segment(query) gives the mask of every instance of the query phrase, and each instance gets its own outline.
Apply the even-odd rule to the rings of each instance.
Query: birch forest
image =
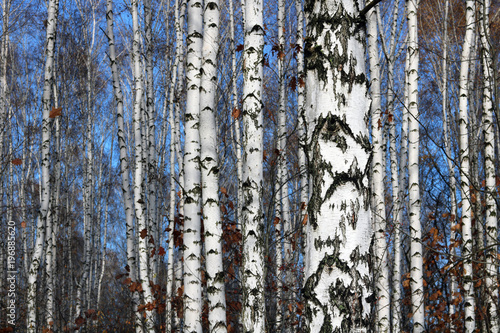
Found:
[[[500,333],[499,227],[500,197],[500,0],[343,0],[1,0],[0,67],[0,332],[52,333],[56,332],[205,333],[394,333],[405,332]]]

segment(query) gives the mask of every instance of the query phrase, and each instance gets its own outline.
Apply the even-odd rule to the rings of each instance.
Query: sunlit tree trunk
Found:
[[[186,80],[187,88],[185,122],[184,181],[185,201],[184,210],[185,214],[184,219],[184,328],[185,332],[202,332],[201,324],[202,302],[201,267],[200,259],[201,251],[201,223],[200,216],[201,212],[200,137],[199,129],[200,99],[200,75],[202,51],[203,13],[202,1],[198,0],[188,0],[187,5],[188,24],[187,47],[187,66]]]
[[[487,297],[486,303],[490,325],[489,332],[494,333],[499,333],[498,306],[498,286],[497,282],[498,276],[498,236],[497,225],[498,221],[496,200],[498,197],[496,189],[495,158],[495,150],[494,152],[495,141],[493,117],[494,109],[494,101],[493,97],[494,87],[494,79],[495,71],[493,65],[491,49],[491,39],[489,13],[490,7],[490,0],[483,0],[480,6],[480,32],[481,52],[483,75],[483,119],[484,147],[485,166],[484,164],[486,189],[485,195],[486,207],[486,245],[487,249],[486,254],[486,284],[485,289]]]
[[[52,82],[54,79],[54,63],[55,45],[57,26],[57,21],[59,10],[59,0],[50,0],[48,4],[47,32],[46,37],[46,51],[42,106],[43,111],[42,130],[41,161],[41,204],[36,226],[36,240],[30,265],[28,278],[27,305],[28,309],[27,316],[27,332],[32,333],[37,332],[36,313],[36,298],[39,266],[40,267],[45,239],[47,219],[49,212],[50,195],[51,191],[50,184],[50,171],[51,157],[50,152],[51,130],[51,120],[49,116],[51,109],[51,98]]]
[[[472,264],[473,246],[472,224],[471,217],[471,209],[469,181],[470,173],[469,148],[468,109],[469,89],[468,85],[469,77],[469,68],[471,61],[471,50],[475,27],[475,2],[472,0],[466,0],[466,30],[462,50],[459,83],[459,110],[460,149],[459,153],[460,161],[460,178],[462,213],[462,256],[464,260],[463,269],[463,290],[465,318],[465,329],[467,333],[475,331],[475,305],[473,279],[473,268]]]
[[[263,70],[264,35],[263,24],[263,5],[262,0],[247,0],[245,4],[245,10],[244,29],[245,37],[243,55],[244,62],[243,69],[243,130],[244,134],[243,171],[243,219],[241,228],[243,240],[242,267],[242,287],[243,291],[242,304],[242,323],[244,332],[265,332],[264,264],[263,252],[264,246],[262,208],[263,156],[262,80]]]
[[[423,250],[421,240],[421,234],[420,209],[421,205],[420,192],[419,169],[419,139],[420,141],[419,129],[418,86],[419,77],[418,76],[419,56],[417,26],[417,18],[418,4],[417,0],[409,0],[407,3],[408,33],[408,48],[407,50],[409,59],[407,71],[408,73],[408,110],[409,114],[408,145],[408,172],[409,182],[408,186],[409,196],[409,207],[410,233],[411,242],[410,249],[410,282],[411,292],[413,328],[413,332],[423,332],[425,328],[424,307],[423,270]]]
[[[370,197],[368,186],[369,157],[371,149],[365,119],[369,108],[365,70],[365,38],[364,29],[355,23],[363,4],[356,1],[307,1],[304,9],[307,16],[307,41],[305,46],[307,77],[306,115],[308,128],[306,150],[312,192],[309,203],[306,239],[305,276],[306,281],[303,289],[305,301],[306,332],[371,332],[370,303],[373,299],[369,261],[370,246],[372,235],[370,215]]]
[[[148,250],[148,244],[149,238],[148,231],[148,227],[146,219],[145,200],[143,188],[144,176],[144,165],[146,161],[145,154],[146,147],[144,144],[145,131],[141,123],[143,119],[141,104],[143,96],[143,80],[140,56],[140,41],[141,33],[139,28],[138,11],[138,4],[139,0],[132,0],[131,6],[132,11],[133,33],[132,60],[134,82],[133,131],[134,129],[135,152],[134,195],[134,205],[137,229],[139,264],[139,280],[144,291],[143,297],[145,305],[153,304],[153,297],[150,284],[150,278],[148,269],[150,253]],[[145,308],[145,332],[154,332],[154,320],[152,310]]]
[[[113,27],[114,23],[113,18],[113,0],[107,0],[107,33],[109,48],[109,56],[112,75],[113,90],[117,108],[116,117],[118,126],[117,131],[117,138],[120,151],[120,167],[121,179],[122,197],[126,221],[126,241],[127,263],[129,273],[129,277],[133,282],[137,281],[137,274],[136,269],[137,267],[136,254],[134,243],[134,215],[133,204],[130,187],[130,170],[129,166],[125,134],[123,97],[120,85],[119,75],[117,66],[114,34]],[[140,301],[138,292],[132,292],[132,298],[133,302],[132,306],[135,314],[134,324],[136,333],[142,333],[142,327],[141,316],[137,309]]]
[[[378,45],[378,39],[376,10],[375,8],[368,11],[367,26],[370,70],[371,108],[372,137],[373,143],[372,177],[373,187],[373,227],[375,231],[374,249],[375,257],[375,284],[377,297],[376,312],[377,332],[390,332],[390,306],[388,256],[387,255],[388,251],[387,242],[385,237],[386,225],[386,218],[384,196],[384,179],[385,171],[383,133],[383,127],[380,84],[381,86],[380,63]]]
[[[217,57],[219,41],[219,18],[220,12],[218,0],[206,1],[204,15],[203,50],[200,95],[200,128],[201,150],[202,196],[203,219],[205,235],[206,270],[208,305],[209,309],[208,318],[210,332],[226,332],[226,307],[222,250],[222,223],[219,204],[219,166],[217,150],[217,135],[215,118],[216,108],[215,98],[217,85]]]

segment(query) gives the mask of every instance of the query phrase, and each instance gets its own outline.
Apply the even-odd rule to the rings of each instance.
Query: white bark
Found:
[[[202,332],[201,324],[202,302],[201,269],[200,257],[201,253],[201,229],[200,210],[201,198],[200,151],[199,115],[200,99],[200,71],[202,51],[203,9],[201,0],[188,0],[187,5],[188,16],[187,55],[187,71],[186,76],[187,90],[185,120],[184,182],[185,198],[184,234],[183,238],[184,242],[184,328],[185,332]]]
[[[483,75],[483,116],[484,150],[485,166],[484,164],[486,189],[485,195],[486,209],[486,245],[487,249],[486,254],[486,284],[485,289],[487,297],[486,301],[489,320],[490,324],[488,332],[495,333],[499,333],[498,306],[498,288],[497,284],[498,272],[498,235],[497,222],[498,224],[496,199],[498,198],[496,188],[495,155],[495,141],[493,115],[494,111],[493,97],[494,87],[494,78],[495,72],[492,59],[491,46],[491,39],[489,15],[490,5],[490,0],[483,0],[480,6],[480,26],[481,52]]]
[[[50,152],[51,130],[51,121],[49,117],[51,109],[50,104],[54,66],[55,43],[57,27],[57,19],[59,11],[59,0],[50,0],[48,7],[47,29],[46,42],[46,53],[42,105],[43,112],[42,129],[41,164],[41,202],[40,211],[37,219],[36,234],[37,235],[29,270],[28,281],[27,303],[28,307],[27,320],[27,332],[32,333],[37,332],[36,313],[36,299],[38,276],[38,272],[42,258],[47,222],[47,217],[49,213],[50,193],[51,193],[50,182],[50,169],[51,159]]]
[[[243,173],[243,194],[242,251],[242,287],[243,291],[242,300],[242,317],[243,331],[247,333],[252,332],[265,332],[264,266],[263,244],[262,197],[263,165],[263,139],[262,96],[263,59],[264,43],[263,16],[263,5],[262,0],[247,0],[245,4],[245,10],[244,29],[245,37],[243,55],[244,60],[243,71],[244,80],[243,87],[243,105],[244,147],[243,162],[244,166]]]
[[[308,132],[306,150],[312,192],[308,207],[308,220],[306,238],[305,277],[306,281],[303,289],[306,305],[306,332],[371,332],[370,303],[374,299],[371,288],[371,274],[368,263],[371,237],[368,178],[370,147],[365,119],[369,108],[365,71],[364,31],[354,22],[364,4],[359,2],[330,0],[306,3],[308,41],[306,45],[307,90],[306,109]]]
[[[418,97],[418,76],[419,56],[417,26],[417,18],[418,4],[417,0],[411,0],[407,2],[407,12],[409,32],[408,35],[408,55],[409,59],[407,71],[408,73],[408,102],[409,122],[408,137],[409,141],[408,145],[409,209],[410,231],[411,244],[410,247],[410,280],[413,321],[413,332],[423,332],[425,328],[424,307],[423,270],[423,251],[421,237],[420,206],[421,206],[420,193],[419,170],[419,120]]]
[[[205,234],[206,271],[208,304],[209,309],[208,318],[210,332],[226,332],[226,307],[222,250],[222,222],[219,204],[219,166],[217,150],[217,135],[215,118],[216,106],[215,99],[217,84],[217,55],[219,47],[219,0],[206,1],[204,16],[203,53],[200,94],[200,123],[201,157],[203,218]]]
[[[475,27],[475,2],[472,0],[466,0],[466,30],[462,49],[459,88],[459,106],[460,150],[459,154],[460,160],[460,179],[462,210],[462,256],[464,260],[463,268],[464,272],[463,281],[463,290],[465,318],[465,330],[467,333],[475,331],[475,305],[473,279],[473,269],[472,265],[473,243],[471,213],[470,190],[469,186],[470,168],[469,153],[468,108],[469,88],[468,84],[469,78],[469,68],[471,61],[471,50]]]
[[[380,61],[379,57],[376,9],[374,8],[368,12],[367,22],[370,71],[371,106],[373,153],[373,158],[372,162],[373,168],[372,180],[373,184],[373,221],[375,233],[374,248],[375,258],[375,284],[377,297],[376,312],[377,332],[383,332],[385,333],[390,331],[390,296],[388,258],[388,248],[385,234],[386,228],[386,218],[384,196],[384,183],[385,171],[382,112],[381,101],[381,88]]]
[[[133,203],[130,189],[129,168],[127,149],[125,135],[124,118],[123,97],[119,79],[119,75],[117,66],[115,44],[113,27],[114,23],[113,18],[113,0],[107,0],[107,32],[109,47],[109,56],[112,73],[113,90],[117,108],[116,116],[118,125],[117,138],[120,150],[120,167],[123,203],[126,220],[126,238],[127,264],[129,271],[129,276],[134,283],[137,279],[136,267],[137,267],[135,247],[134,244],[134,218]],[[136,333],[142,332],[142,325],[140,313],[136,312],[139,304],[139,293],[133,292],[132,296],[133,304],[132,304],[135,315],[135,324]]]
[[[143,95],[143,88],[142,84],[143,80],[140,58],[140,37],[141,33],[139,28],[138,11],[138,4],[139,0],[132,0],[131,5],[132,11],[133,33],[132,62],[133,66],[134,86],[134,114],[133,118],[134,130],[135,152],[134,196],[134,205],[137,228],[139,263],[139,280],[144,291],[144,304],[146,305],[145,314],[145,332],[154,332],[154,324],[153,311],[148,309],[148,305],[153,305],[153,296],[151,290],[148,268],[150,252],[148,250],[148,244],[149,238],[147,233],[148,227],[146,219],[145,200],[143,189],[144,171],[144,165],[146,161],[144,151],[146,148],[143,143],[145,134],[141,125],[142,119],[142,114],[141,103]]]

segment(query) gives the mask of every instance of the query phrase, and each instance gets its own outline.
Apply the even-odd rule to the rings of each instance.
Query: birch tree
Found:
[[[373,299],[369,263],[369,250],[372,234],[370,223],[368,180],[370,145],[367,131],[366,118],[369,107],[365,71],[364,29],[356,23],[362,4],[356,1],[319,0],[306,3],[304,9],[307,16],[307,35],[305,48],[307,76],[306,118],[307,122],[307,144],[305,148],[312,190],[308,208],[308,217],[306,238],[305,281],[304,289],[306,326],[306,332],[367,332],[371,330],[370,303]]]
[[[200,72],[203,43],[202,39],[203,23],[203,8],[201,0],[188,0],[187,5],[188,24],[187,41],[187,64],[186,79],[187,89],[185,119],[184,186],[185,203],[184,208],[184,232],[183,236],[184,244],[184,331],[189,332],[201,332],[202,328],[201,324],[202,296],[200,254],[201,256],[201,204],[200,145],[199,121],[200,109]]]
[[[54,79],[54,62],[57,22],[59,11],[59,0],[49,0],[48,5],[47,30],[46,38],[44,83],[43,86],[42,107],[43,111],[42,128],[41,167],[41,203],[36,225],[36,239],[29,269],[28,280],[27,304],[28,308],[27,319],[27,332],[32,333],[37,332],[36,311],[36,297],[38,278],[38,273],[42,257],[48,218],[50,207],[51,188],[50,183],[50,173],[51,157],[50,153],[51,139],[51,121],[50,117],[52,82]]]
[[[460,178],[462,213],[462,257],[464,258],[463,271],[463,276],[465,323],[465,329],[467,333],[475,331],[475,305],[473,279],[473,268],[472,264],[473,246],[470,193],[469,183],[470,171],[469,151],[468,106],[469,88],[468,84],[469,80],[469,68],[471,61],[471,50],[475,27],[475,2],[471,0],[466,0],[466,30],[462,50],[460,66],[459,87],[459,121],[460,149],[459,153],[460,163]]]
[[[243,55],[244,66],[243,71],[243,130],[244,134],[243,171],[243,220],[241,228],[243,240],[242,266],[243,270],[242,275],[242,323],[244,332],[265,332],[264,260],[262,205],[263,155],[262,88],[264,44],[263,15],[263,5],[262,0],[247,0],[245,4],[244,21],[244,29],[245,37]]]
[[[373,227],[375,230],[374,250],[375,256],[375,269],[374,274],[377,297],[376,311],[377,332],[389,332],[390,310],[389,279],[388,258],[387,254],[388,250],[385,234],[386,226],[386,218],[384,198],[384,181],[385,169],[383,143],[383,127],[380,84],[381,84],[380,63],[378,48],[378,36],[376,7],[369,11],[367,20],[369,57],[370,67],[371,96],[372,100],[371,104],[373,153],[372,169],[373,197],[374,206],[372,211]]]
[[[210,332],[226,332],[226,307],[224,281],[224,272],[222,256],[222,223],[219,204],[219,166],[217,150],[217,135],[215,117],[216,106],[215,99],[217,76],[217,57],[219,41],[219,20],[220,12],[218,0],[206,1],[204,15],[203,50],[200,93],[200,121],[201,157],[203,213],[203,219],[205,235],[206,268],[208,305],[209,309],[208,318]]]
[[[114,34],[113,5],[113,0],[107,0],[107,11],[106,15],[107,23],[107,33],[109,49],[109,57],[112,75],[113,91],[117,109],[116,118],[118,126],[117,131],[117,139],[120,151],[120,167],[121,181],[122,197],[126,221],[126,242],[127,264],[131,281],[137,281],[137,273],[136,269],[137,265],[134,236],[134,214],[132,196],[130,188],[130,171],[126,144],[124,120],[123,94],[120,85],[116,56],[116,51]],[[140,313],[136,310],[140,302],[138,292],[132,293],[132,308],[135,314],[135,329],[136,333],[142,333],[142,326]]]
[[[485,195],[486,209],[486,290],[487,299],[486,301],[489,320],[489,332],[494,333],[499,333],[498,310],[498,285],[497,281],[498,277],[498,234],[497,223],[498,225],[496,198],[497,198],[496,186],[495,159],[495,140],[493,119],[494,107],[494,75],[495,71],[493,65],[491,49],[489,12],[490,8],[490,0],[484,0],[480,5],[480,17],[479,26],[483,75],[483,121],[485,165],[484,164],[486,189]]]

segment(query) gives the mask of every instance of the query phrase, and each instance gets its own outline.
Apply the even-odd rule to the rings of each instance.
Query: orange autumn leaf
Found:
[[[53,107],[51,111],[50,110],[49,118],[55,118],[62,115],[62,107],[57,108]]]
[[[14,159],[11,161],[12,164],[18,166],[22,164],[22,159],[18,158]]]

